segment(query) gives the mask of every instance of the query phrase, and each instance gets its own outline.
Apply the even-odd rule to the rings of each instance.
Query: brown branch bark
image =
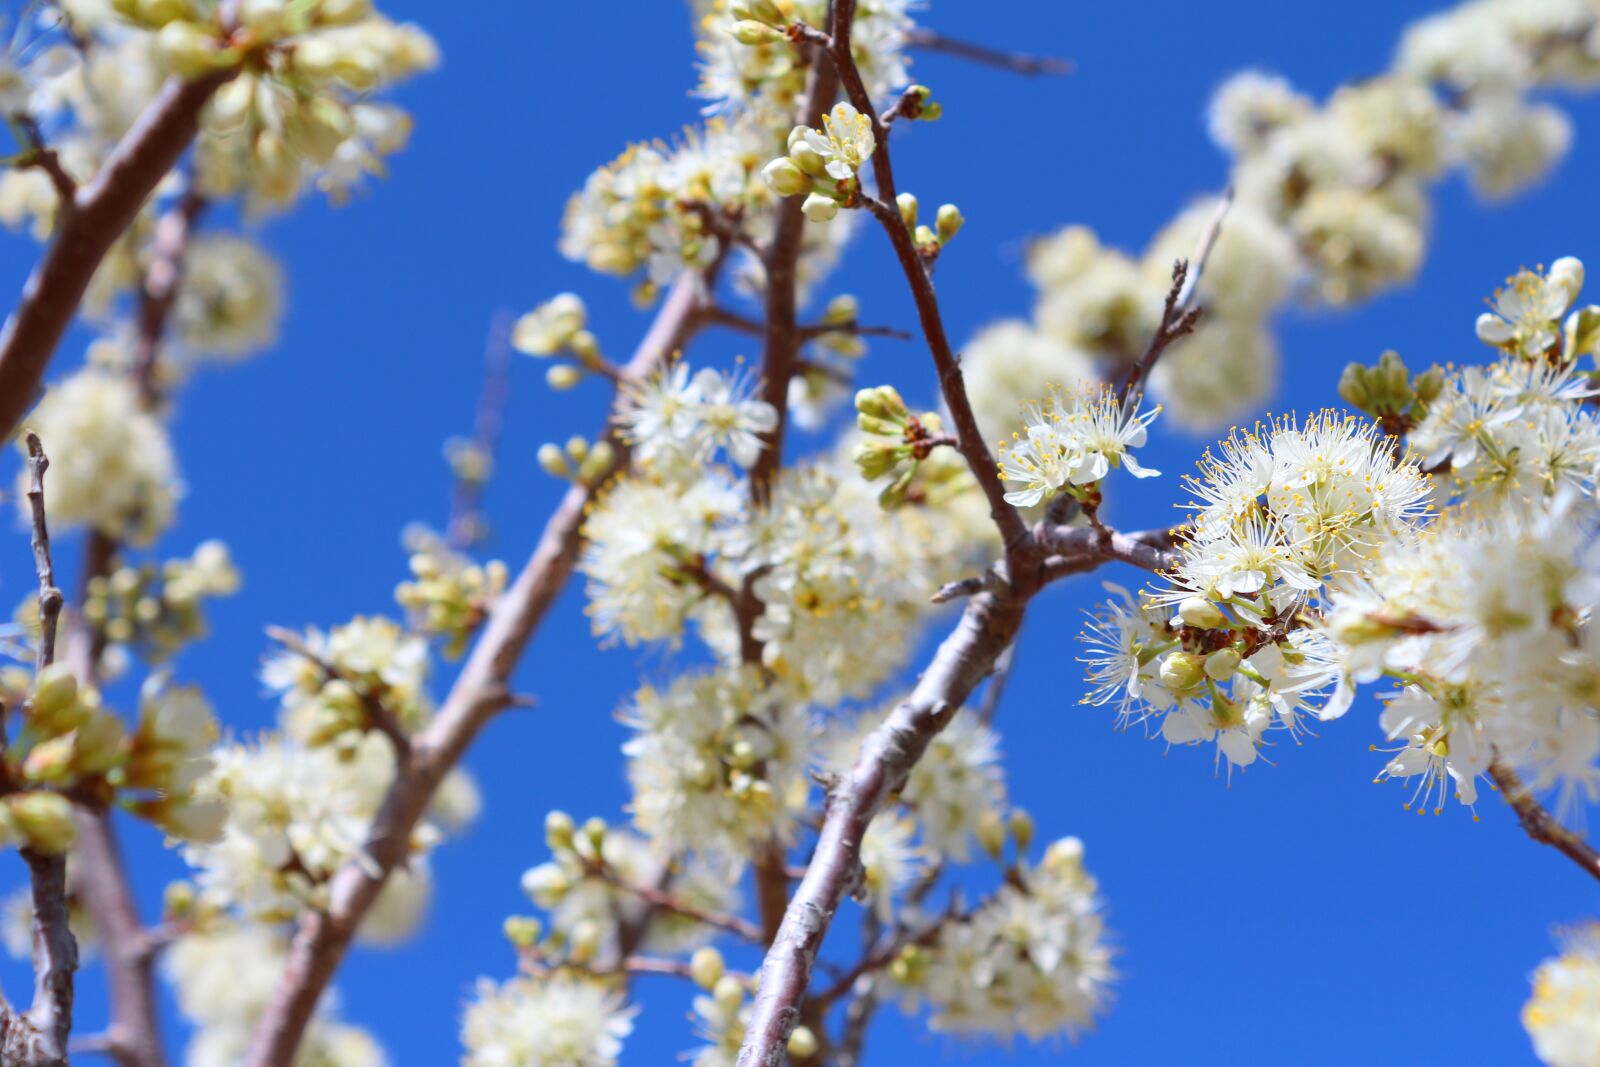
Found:
[[[233,76],[233,71],[221,71],[190,81],[170,77],[141,116],[123,137],[93,181],[78,189],[71,202],[62,205],[57,231],[47,251],[26,283],[19,300],[0,333],[0,437],[9,437],[35,400],[47,366],[93,276],[110,247],[128,228],[147,199],[196,136],[201,110],[216,90]]]
[[[913,296],[924,337],[935,363],[942,394],[954,425],[960,451],[985,494],[1008,556],[1020,556],[1028,547],[1029,531],[1014,507],[1006,503],[995,460],[983,438],[967,396],[959,360],[948,339],[928,265],[918,253],[911,235],[894,204],[897,195],[887,126],[878,115],[852,55],[850,35],[855,6],[854,0],[836,0],[832,12],[828,47],[846,94],[855,108],[870,120],[877,145],[871,158],[878,196],[862,198],[864,207],[880,222],[890,239]]]
[[[193,231],[206,207],[206,200],[191,189],[157,221],[151,245],[152,258],[141,279],[138,304],[138,327],[131,372],[142,403],[148,409],[156,409],[160,399],[158,362],[167,324],[179,291]]]
[[[1557,850],[1575,863],[1591,877],[1600,880],[1600,854],[1583,838],[1565,826],[1543,807],[1512,769],[1496,758],[1488,768],[1489,775],[1515,813],[1530,838]]]
[[[797,266],[807,222],[801,210],[802,198],[788,197],[779,203],[773,237],[763,256],[766,283],[761,398],[778,413],[774,428],[764,436],[763,448],[749,474],[751,500],[763,507],[770,498],[772,482],[782,464],[782,453],[787,423],[788,391],[794,375],[801,338],[797,318]],[[798,120],[806,125],[818,125],[837,95],[840,75],[823,48],[813,48],[812,65],[806,96]]]
[[[0,1007],[0,1062],[17,1067],[66,1067],[75,989],[74,977],[77,966],[77,945],[69,926],[65,857],[23,848],[21,854],[30,871],[31,887],[33,960],[35,988],[32,1006],[24,1016],[6,1006]],[[36,434],[27,434],[29,484],[27,492],[32,520],[32,547],[39,586],[38,600],[41,634],[35,665],[40,672],[54,661],[57,624],[63,597],[55,583],[44,495],[44,474],[50,463]]]
[[[257,1024],[245,1067],[289,1067],[314,1011],[359,926],[390,874],[409,856],[411,833],[431,802],[438,786],[487,722],[512,700],[509,684],[515,666],[577,562],[585,513],[597,491],[589,484],[574,484],[546,525],[537,548],[509,590],[498,601],[477,644],[432,723],[413,738],[411,764],[392,784],[368,835],[362,856],[345,864],[331,879],[328,909],[303,913],[277,991]],[[630,363],[629,376],[641,377],[685,344],[696,323],[701,279],[685,275],[674,285]],[[613,434],[619,465],[626,462],[626,444]]]
[[[911,694],[865,742],[851,773],[832,791],[813,859],[789,904],[776,937],[761,967],[759,986],[738,1064],[742,1067],[776,1067],[783,1063],[788,1037],[798,1022],[817,955],[838,905],[861,884],[860,844],[870,823],[892,793],[900,789],[913,766],[981,680],[987,676],[1020,627],[1030,590],[1025,587],[982,592],[970,600],[955,630],[945,640]]]
[[[1063,58],[1037,56],[998,50],[948,36],[927,28],[916,27],[907,34],[907,43],[915,48],[947,54],[981,64],[1023,75],[1064,75],[1072,72],[1073,64]]]

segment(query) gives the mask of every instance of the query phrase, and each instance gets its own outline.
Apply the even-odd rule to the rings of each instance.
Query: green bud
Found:
[[[997,812],[987,811],[980,816],[975,830],[975,834],[980,845],[991,858],[998,860],[1003,859],[1008,833],[1007,828]]]
[[[554,391],[564,391],[572,389],[582,380],[583,372],[578,368],[570,364],[557,364],[550,367],[546,373],[546,384]]]
[[[745,992],[745,984],[733,975],[724,975],[714,983],[711,992],[714,1001],[731,1015],[743,1003]]]
[[[46,854],[63,854],[75,844],[76,832],[69,801],[59,794],[40,792],[26,792],[6,797],[6,802],[15,825],[29,847]]]
[[[964,224],[964,218],[956,206],[946,203],[939,208],[936,216],[937,236],[941,244],[947,243],[957,235]]]
[[[1358,362],[1350,362],[1342,372],[1338,385],[1338,392],[1341,398],[1358,410],[1367,411],[1371,398],[1366,383],[1366,368]]]
[[[916,227],[918,217],[919,203],[915,195],[908,192],[902,192],[896,198],[896,204],[902,219],[908,229],[912,229]]]
[[[1019,854],[1025,854],[1030,846],[1035,834],[1035,823],[1027,811],[1021,808],[1013,808],[1009,814],[1008,821],[1011,835],[1015,842]]]
[[[1205,658],[1204,669],[1207,676],[1217,681],[1226,681],[1238,671],[1242,658],[1239,652],[1232,648],[1224,648],[1212,653]]]
[[[818,151],[804,140],[795,140],[791,139],[791,144],[788,151],[788,158],[802,171],[809,176],[820,179],[827,179],[826,161]],[[805,128],[796,128],[804,132]]]
[[[506,918],[503,924],[503,933],[509,943],[520,950],[530,948],[536,944],[542,932],[542,924],[536,917],[512,915]]]
[[[887,420],[895,427],[893,433],[898,433],[909,422],[910,412],[903,399],[891,384],[859,389],[854,399],[856,410],[862,415]]]
[[[222,50],[215,34],[205,27],[185,21],[172,21],[163,25],[156,38],[156,47],[164,68],[185,79],[195,78],[216,68]]]
[[[603,440],[596,443],[580,466],[578,474],[580,479],[587,483],[592,484],[609,474],[616,460],[616,450],[610,441]]]
[[[76,749],[76,732],[70,732],[35,745],[24,761],[22,767],[23,775],[35,782],[46,783],[60,783],[73,775]]]
[[[923,105],[921,111],[917,117],[919,121],[937,121],[942,117],[943,111],[942,104],[937,101],[929,101]]]
[[[774,159],[762,169],[761,176],[770,188],[780,196],[788,196],[799,195],[810,191],[812,183],[811,179],[792,158],[786,156]]]
[[[553,810],[545,817],[545,837],[547,845],[553,852],[565,851],[571,847],[575,831],[574,819],[567,813],[560,810]]]
[[[41,736],[53,736],[75,728],[86,717],[78,701],[79,691],[77,679],[71,668],[63,661],[46,666],[38,675],[35,682],[35,691],[29,710],[29,722]]]
[[[759,46],[764,44],[780,42],[785,39],[783,32],[761,22],[750,19],[742,19],[735,22],[728,32],[739,43],[749,46]]]
[[[704,946],[694,952],[689,962],[689,970],[691,978],[700,988],[708,991],[712,990],[725,974],[725,963],[722,954],[713,946]]]
[[[859,301],[851,294],[841,294],[830,301],[825,310],[822,321],[831,324],[847,323],[857,321],[859,317]]]
[[[370,17],[373,12],[372,0],[321,0],[316,13],[317,24],[324,26],[346,26]]]
[[[831,197],[814,192],[806,197],[802,205],[802,211],[808,219],[814,222],[826,222],[837,216],[839,209],[839,203]]]
[[[553,477],[567,479],[573,476],[565,455],[560,447],[553,443],[548,442],[540,446],[537,453],[538,462],[543,470]]]
[[[568,950],[570,958],[577,963],[586,963],[594,959],[598,953],[602,938],[602,931],[599,923],[592,919],[585,918],[574,923],[571,930]]]
[[[914,464],[879,493],[879,505],[886,510],[894,510],[904,504],[910,488],[917,472],[918,465]]]
[[[787,1044],[787,1051],[790,1056],[796,1059],[808,1059],[816,1055],[819,1049],[819,1043],[814,1033],[807,1026],[799,1025],[792,1031]]]
[[[771,25],[783,25],[786,20],[781,10],[773,0],[737,0],[731,6],[730,12],[735,18],[753,20]]]
[[[899,446],[876,445],[865,443],[858,446],[852,458],[867,481],[874,481],[888,474],[907,456],[907,450]]]
[[[925,225],[920,225],[915,228],[913,235],[914,242],[920,254],[924,256],[934,256],[939,252],[941,245],[933,229]]]
[[[1178,607],[1178,614],[1186,625],[1202,629],[1215,629],[1225,627],[1228,622],[1226,615],[1208,598],[1197,596],[1191,596],[1183,600]]]
[[[1428,404],[1435,400],[1442,392],[1445,382],[1444,370],[1437,365],[1433,365],[1427,370],[1416,376],[1412,382],[1412,387],[1418,400],[1424,404]]]
[[[1201,683],[1204,677],[1204,662],[1201,656],[1181,651],[1172,653],[1162,662],[1159,673],[1163,684],[1173,691],[1181,693],[1191,691]]]

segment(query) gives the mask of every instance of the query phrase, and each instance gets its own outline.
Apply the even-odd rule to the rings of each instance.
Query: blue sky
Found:
[[[570,288],[584,295],[605,350],[625,355],[646,324],[618,284],[563,261],[553,247],[564,197],[629,140],[668,135],[696,118],[689,16],[680,2],[447,4],[385,0],[385,11],[422,22],[440,39],[445,66],[404,91],[418,130],[387,181],[343,210],[315,203],[260,230],[290,271],[289,311],[278,349],[241,367],[202,376],[183,399],[174,428],[189,495],[163,549],[174,555],[211,536],[228,540],[247,578],[244,593],[214,611],[215,636],[185,656],[179,678],[204,684],[229,726],[246,731],[272,720],[255,674],[267,625],[335,624],[357,613],[388,612],[405,564],[398,533],[409,520],[444,521],[449,489],[440,442],[469,430],[489,321]],[[1031,612],[1000,718],[1013,797],[1037,816],[1041,836],[1081,835],[1122,949],[1117,1004],[1098,1032],[1065,1055],[1081,1065],[1252,1063],[1532,1063],[1517,1017],[1531,970],[1549,950],[1551,926],[1594,914],[1594,888],[1570,864],[1526,839],[1492,793],[1480,803],[1481,823],[1458,811],[1424,819],[1402,812],[1403,788],[1375,786],[1376,709],[1369,699],[1304,745],[1283,744],[1229,787],[1203,755],[1112,732],[1107,716],[1081,707],[1075,635],[1098,586],[1085,580],[1050,591]],[[1070,222],[1091,223],[1108,242],[1137,249],[1190,198],[1223,183],[1226,163],[1204,136],[1203,102],[1225,74],[1249,65],[1277,70],[1319,96],[1343,80],[1383,70],[1404,24],[1437,5],[1389,0],[1312,5],[1261,2],[1084,4],[1055,0],[945,1],[926,13],[928,25],[972,39],[1071,56],[1078,71],[1068,79],[1028,80],[932,55],[917,59],[917,78],[934,86],[947,117],[897,140],[897,173],[929,203],[956,201],[969,221],[937,279],[954,337],[1031,305],[1018,260],[1025,238]],[[614,709],[641,671],[660,676],[659,656],[594,648],[574,585],[538,635],[517,680],[540,704],[497,721],[468,761],[488,800],[483,820],[436,855],[438,899],[426,932],[401,949],[356,951],[338,983],[347,1016],[375,1030],[399,1066],[453,1062],[460,1007],[475,977],[512,968],[498,930],[504,914],[528,910],[517,876],[544,856],[540,821],[550,807],[617,818],[625,794]],[[1414,363],[1483,358],[1471,330],[1483,296],[1516,267],[1570,254],[1593,259],[1590,195],[1600,182],[1600,102],[1574,100],[1575,150],[1545,185],[1507,205],[1482,206],[1455,180],[1439,188],[1430,254],[1416,282],[1350,314],[1290,312],[1277,331],[1286,367],[1274,411],[1326,404],[1343,363],[1394,347]],[[560,489],[534,463],[538,443],[593,431],[604,405],[595,387],[556,398],[542,386],[542,366],[519,358],[498,476],[490,489],[491,551],[519,566]],[[868,232],[826,292],[857,292],[870,320],[911,327],[915,316],[886,248]],[[642,1015],[623,1062],[664,1063],[692,1044],[681,991],[645,978]],[[875,1062],[992,1063],[993,1050],[952,1044],[887,1011],[868,1042]],[[862,372],[927,402],[935,384],[920,346],[881,342]],[[1180,487],[1172,476],[1123,495],[1114,519],[1128,527],[1168,522]],[[127,833],[147,916],[176,865],[151,832]],[[24,237],[0,238],[0,291],[15,292],[37,251]],[[1205,442],[1166,430],[1150,448],[1155,467],[1184,471]],[[0,548],[7,598],[22,597],[29,568],[21,527]],[[80,984],[82,1031],[105,1017],[100,977],[91,970]],[[1022,1047],[1013,1063],[1053,1063],[1063,1049]],[[79,362],[86,336],[73,335],[56,369]],[[24,969],[0,970],[13,998],[25,988]],[[0,866],[0,887],[23,877],[13,860]],[[702,351],[731,357],[739,347],[722,338]]]

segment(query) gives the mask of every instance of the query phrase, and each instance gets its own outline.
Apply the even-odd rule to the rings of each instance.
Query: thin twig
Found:
[[[1119,398],[1126,404],[1136,389],[1142,394],[1142,386],[1163,354],[1172,343],[1193,331],[1199,323],[1203,309],[1192,304],[1202,273],[1221,230],[1222,223],[1234,197],[1231,185],[1223,194],[1204,228],[1190,259],[1174,261],[1173,283],[1165,300],[1161,320],[1143,355],[1130,370],[1120,389]]]
[[[985,495],[1009,558],[1027,551],[1028,529],[1014,508],[1006,502],[996,463],[984,440],[965,389],[960,362],[949,341],[929,269],[916,248],[911,235],[894,204],[897,196],[887,125],[879,118],[851,51],[851,25],[854,14],[854,0],[837,0],[833,7],[829,49],[850,102],[870,121],[877,144],[871,160],[878,196],[861,196],[862,205],[878,220],[890,238],[916,304],[922,331],[938,372],[939,383],[959,441],[959,449]]]
[[[1051,75],[1056,76],[1070,74],[1074,68],[1072,62],[1063,58],[1034,56],[1029,54],[1001,51],[953,38],[930,29],[918,27],[910,30],[907,35],[907,43],[915,48],[944,53],[1025,76]]]
[[[473,435],[470,447],[487,462],[492,464],[502,432],[505,412],[510,396],[512,351],[510,339],[514,320],[509,313],[501,312],[492,321],[485,345],[483,381],[475,414]],[[447,546],[459,552],[482,540],[485,525],[482,515],[482,499],[485,487],[485,478],[467,479],[457,476],[445,538]]]
[[[289,630],[275,626],[268,626],[265,631],[271,639],[316,667],[328,681],[338,680],[346,683],[356,692],[369,727],[384,735],[393,747],[398,765],[402,767],[409,761],[411,754],[411,739],[409,731],[383,700],[373,692],[365,680],[346,671],[336,663],[326,659],[314,651],[296,634]]]
[[[144,407],[151,411],[159,406],[161,385],[158,364],[168,322],[180,288],[192,233],[207,205],[203,197],[191,187],[156,223],[151,246],[152,258],[142,277],[138,295],[138,331],[134,349],[131,374]]]
[[[33,963],[35,978],[34,1000],[26,1016],[18,1016],[8,1006],[0,1010],[0,1062],[18,1067],[65,1067],[68,1061],[68,1043],[72,1022],[77,946],[69,924],[65,857],[25,848],[20,852],[30,871],[31,887]],[[55,582],[45,503],[44,476],[50,462],[36,433],[26,434],[29,480],[27,493],[32,519],[32,547],[39,586],[38,601],[41,634],[35,667],[41,672],[54,661],[57,624],[63,597]]]
[[[1529,789],[1508,765],[1497,758],[1490,763],[1488,772],[1506,801],[1512,808],[1530,838],[1555,848],[1574,862],[1591,877],[1600,880],[1600,854],[1581,837],[1566,827],[1538,802]]]
[[[762,932],[756,926],[737,916],[697,907],[663,888],[639,885],[628,882],[608,864],[600,863],[586,863],[586,868],[591,875],[624,893],[634,896],[657,909],[691,919],[704,925],[730,933],[753,943],[762,944]]]

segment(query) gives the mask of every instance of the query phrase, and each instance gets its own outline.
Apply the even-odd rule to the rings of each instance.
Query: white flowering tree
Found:
[[[1182,212],[1138,257],[1071,227],[1030,248],[1036,315],[988,327],[958,351],[946,330],[935,268],[964,225],[956,206],[924,207],[893,163],[896,128],[939,119],[942,104],[908,76],[907,51],[937,48],[1032,75],[1060,65],[953,41],[920,24],[914,0],[703,0],[695,5],[707,122],[673,142],[634,145],[596,172],[566,207],[560,250],[633,288],[655,319],[625,363],[605,352],[578,294],[555,295],[515,323],[510,346],[549,362],[549,387],[609,389],[615,399],[595,436],[542,447],[537,465],[570,486],[520,570],[472,558],[504,397],[493,365],[475,437],[450,448],[458,495],[445,531],[409,530],[410,567],[393,616],[361,615],[330,629],[272,627],[262,678],[281,703],[278,728],[250,736],[228,727],[169,664],[240,581],[221,540],[152,556],[179,500],[167,419],[188,378],[270,346],[281,310],[281,268],[259,246],[214,221],[226,203],[261,217],[319,193],[338,200],[404,145],[410,121],[384,94],[436,61],[425,30],[389,21],[366,0],[55,0],[28,5],[0,73],[0,103],[18,143],[0,178],[0,221],[31,230],[45,250],[0,333],[0,424],[22,455],[17,494],[39,587],[5,633],[0,689],[0,838],[22,857],[30,887],[15,907],[37,978],[31,1002],[0,1005],[0,1064],[47,1067],[98,1054],[126,1067],[178,1063],[158,1023],[157,982],[169,981],[194,1030],[180,1061],[194,1067],[367,1067],[388,1062],[375,1037],[338,1017],[328,992],[357,942],[401,939],[424,919],[431,855],[481,803],[460,761],[500,712],[527,701],[510,679],[566,583],[581,573],[596,638],[659,650],[666,680],[639,687],[624,707],[627,813],[546,818],[547,855],[522,880],[536,914],[507,917],[505,979],[481,982],[460,1023],[468,1067],[609,1067],[621,1058],[647,974],[697,987],[689,1056],[696,1065],[859,1064],[873,1014],[893,1005],[934,1029],[982,1039],[1078,1037],[1108,1008],[1115,977],[1097,886],[1078,840],[1008,804],[996,717],[1010,650],[1032,601],[1056,582],[1104,568],[1145,588],[1118,592],[1087,624],[1084,700],[1169,745],[1210,749],[1221,774],[1256,763],[1263,745],[1344,715],[1362,686],[1381,692],[1379,777],[1404,779],[1414,806],[1474,805],[1488,781],[1532,836],[1600,879],[1600,858],[1568,816],[1600,793],[1600,639],[1590,638],[1600,573],[1591,545],[1600,454],[1600,307],[1583,306],[1577,258],[1513,275],[1476,325],[1484,355],[1468,367],[1351,366],[1323,411],[1278,417],[1222,438],[1179,492],[1138,459],[1157,414],[1203,430],[1255,412],[1274,381],[1273,315],[1293,301],[1349,306],[1410,278],[1423,258],[1431,182],[1459,171],[1486,197],[1522,191],[1563,155],[1569,126],[1540,92],[1600,84],[1600,8],[1588,0],[1474,0],[1411,28],[1390,69],[1315,101],[1262,73],[1232,78],[1212,103],[1213,137],[1234,156],[1231,188]],[[905,279],[942,403],[924,412],[860,369],[874,327],[848,295],[821,300],[851,242],[886,242]],[[1600,935],[1582,932],[1540,969],[1523,1016],[1541,1060],[1563,1067],[1600,1061]],[[116,835],[129,817],[155,825],[191,869],[154,917],[139,914]],[[74,1033],[79,944],[95,946],[112,1008],[102,1033]],[[1136,484],[1174,503],[1170,526],[1133,532],[1108,526],[1103,500]],[[711,329],[747,333],[761,349],[753,369],[699,362],[691,342]],[[43,381],[74,318],[99,331],[86,362]],[[77,592],[59,589],[50,533],[82,531]],[[857,427],[839,441],[794,443],[853,393]],[[109,708],[100,694],[117,677],[139,682],[137,708]],[[912,660],[928,626],[946,633],[927,663]],[[828,939],[839,921],[860,926],[851,951]],[[436,699],[434,661],[461,661]]]

